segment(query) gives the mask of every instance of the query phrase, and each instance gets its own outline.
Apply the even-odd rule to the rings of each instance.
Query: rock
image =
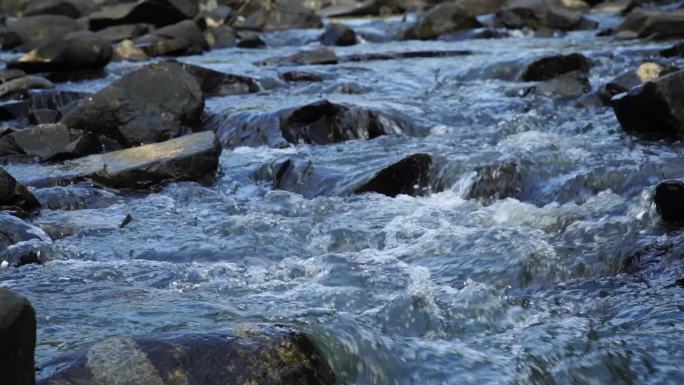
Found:
[[[650,11],[639,8],[636,8],[626,16],[622,22],[615,30],[615,35],[628,36],[624,34],[633,33],[635,37],[664,39],[684,36],[684,10],[680,10],[668,12]]]
[[[291,143],[328,144],[351,140],[365,140],[388,134],[400,134],[417,135],[419,130],[405,119],[391,116],[381,112],[357,106],[331,103],[325,99],[302,107],[288,108],[270,113],[255,116],[249,113],[239,113],[227,117],[215,116],[205,124],[217,132],[224,146],[230,148],[241,146],[260,146],[265,144],[274,147],[279,147]]]
[[[312,198],[320,196],[340,196],[370,192],[374,192],[393,197],[402,194],[414,196],[421,195],[427,192],[432,162],[431,156],[425,154],[414,154],[409,156],[399,157],[391,157],[372,161],[372,166],[365,163],[363,169],[356,171],[345,168],[341,168],[319,165],[308,159],[297,159],[291,158],[271,164],[267,169],[259,171],[255,178],[271,179],[274,189],[284,190],[300,194],[306,198]]]
[[[454,4],[467,11],[471,15],[476,16],[494,13],[499,11],[509,2],[506,0],[456,0]]]
[[[466,196],[466,199],[475,199],[480,201],[484,204],[489,204],[496,200],[508,198],[517,198],[521,191],[522,180],[520,173],[520,167],[518,163],[514,161],[506,161],[495,164],[479,167],[475,169],[475,177],[471,186]]]
[[[338,58],[340,62],[357,62],[380,61],[390,60],[413,59],[427,58],[444,57],[454,57],[471,55],[473,51],[459,50],[449,50],[445,51],[433,50],[424,50],[420,51],[393,52],[360,54],[352,54]]]
[[[18,385],[35,385],[34,353],[36,340],[36,320],[35,311],[27,299],[5,288],[0,287],[0,370],[3,374],[3,379],[7,384]]]
[[[336,1],[325,7],[318,12],[322,16],[330,18],[339,17],[362,16],[374,16],[380,14],[380,2],[377,0],[369,0],[359,1],[354,0],[350,1]]]
[[[657,210],[663,221],[670,223],[684,223],[684,181],[678,180],[666,180],[661,182],[656,186],[654,200]]]
[[[358,40],[356,34],[354,30],[344,25],[335,23],[331,23],[326,26],[325,30],[320,39],[322,44],[327,45],[345,46],[349,46],[357,44]]]
[[[533,94],[547,96],[553,96],[571,98],[575,98],[583,95],[591,91],[592,87],[586,74],[580,71],[575,71],[566,73],[549,80],[541,82],[526,90],[526,94]]]
[[[242,48],[248,48],[253,49],[266,47],[266,43],[257,33],[251,32],[240,32],[239,35],[240,40],[237,44],[237,47]]]
[[[612,97],[618,94],[625,92],[646,82],[655,80],[670,73],[680,70],[670,65],[665,65],[654,62],[647,62],[640,65],[636,70],[625,72],[611,81],[601,86],[597,94],[604,106],[610,106]]]
[[[293,385],[297,384],[316,385],[335,385],[335,376],[320,352],[308,337],[301,333],[279,326],[242,326],[237,329],[209,334],[172,334],[144,337],[111,337],[75,354],[48,363],[45,371],[57,371],[39,382],[40,385],[73,385],[89,383],[113,384],[118,382],[122,373],[126,373],[126,385],[168,385],[181,383],[185,385],[223,385],[268,384]]]
[[[4,70],[0,70],[0,83],[3,83],[26,76],[26,74],[24,71],[17,69],[2,69]]]
[[[218,27],[209,27],[204,33],[205,38],[210,47],[213,49],[227,48],[235,45],[236,37],[235,33],[232,28],[225,26]]]
[[[134,40],[135,46],[143,51],[148,57],[165,56],[179,56],[200,54],[210,48],[205,38],[203,33],[192,20],[187,20],[158,29],[146,35]]]
[[[264,65],[274,65],[278,64],[283,65],[315,65],[338,64],[338,58],[333,50],[326,48],[316,48],[298,52],[292,56],[278,57],[268,59],[263,62],[257,64]]]
[[[591,67],[591,61],[583,55],[575,53],[567,55],[559,55],[544,57],[536,60],[527,65],[522,71],[519,77],[523,81],[542,81],[549,80],[570,72],[577,71],[583,74],[587,75]]]
[[[660,51],[660,55],[664,57],[684,57],[684,42],[681,42],[667,49]]]
[[[103,8],[101,11],[91,14],[90,19],[90,29],[94,31],[98,31],[105,28],[117,25],[132,24],[150,24],[154,25],[158,28],[177,23],[187,19],[193,19],[197,14],[199,10],[197,1],[189,0],[141,0],[135,3],[121,3]]]
[[[48,235],[38,227],[27,223],[20,219],[7,213],[0,212],[0,265],[5,265],[17,267],[29,264],[41,264],[47,261],[52,255],[51,247],[52,241]]]
[[[57,40],[73,32],[84,30],[84,26],[75,20],[66,16],[48,15],[23,17],[8,25],[8,30],[4,33],[0,33],[0,42],[2,45],[2,49],[19,49],[28,51],[36,48],[48,40]]]
[[[229,16],[225,23],[236,29],[268,32],[273,31],[290,29],[321,28],[323,24],[320,18],[312,11],[303,7],[297,1],[277,0],[255,0],[245,3]]]
[[[109,42],[94,33],[86,31],[81,31],[68,34],[60,39],[49,39],[38,47],[15,61],[7,62],[7,68],[17,68],[30,73],[35,72],[65,71],[102,69],[108,64],[112,57],[113,51]]]
[[[24,94],[28,91],[34,89],[50,89],[54,88],[54,84],[48,80],[44,78],[36,76],[26,76],[7,81],[1,84],[0,85],[0,98],[4,98],[17,95],[18,94]]]
[[[260,88],[256,80],[249,77],[224,73],[206,68],[185,63],[178,63],[181,67],[195,78],[199,85],[205,97],[221,96],[237,94],[241,94],[258,92]]]
[[[612,98],[611,104],[618,120],[625,131],[657,136],[670,136],[684,133],[684,84],[684,71],[677,71],[634,88],[626,93],[619,94]]]
[[[139,144],[159,142],[181,135],[187,126],[191,127],[198,123],[204,107],[204,100],[200,86],[192,75],[187,72],[178,63],[166,62],[148,65],[124,76],[82,102],[63,117],[60,122],[68,127],[82,130],[109,138],[126,147]]]
[[[0,138],[0,142],[8,142],[15,146],[20,154],[36,157],[42,161],[74,158],[99,152],[101,149],[95,138],[81,130],[71,129],[61,124],[44,124],[16,131]]]
[[[114,49],[113,60],[116,61],[145,61],[149,59],[148,57],[142,49],[136,47],[132,40],[124,40],[117,44]]]
[[[152,185],[169,181],[190,180],[199,180],[213,175],[217,168],[221,147],[213,132],[201,132],[158,143],[150,144],[114,152],[66,161],[64,163],[46,166],[36,166],[36,171],[24,176],[23,182],[31,186],[43,187],[70,183],[88,178],[107,186],[118,188],[145,188]]]
[[[24,14],[25,16],[46,15],[59,15],[77,19],[82,16],[81,8],[74,2],[66,0],[33,0],[28,3]]]
[[[122,199],[113,191],[109,189],[101,188],[90,183],[77,183],[64,186],[58,186],[35,189],[34,194],[41,203],[42,207],[52,210],[69,211],[73,211],[89,209],[106,208],[118,203],[122,203]]]
[[[36,123],[30,121],[31,116],[40,111],[52,110],[59,114],[63,114],[69,111],[75,106],[77,102],[85,98],[88,94],[78,92],[50,90],[32,90],[27,93],[25,98],[21,100],[0,103],[0,120],[13,121],[20,123],[17,125],[25,127],[26,125]]]
[[[412,31],[408,33],[407,37],[422,40],[434,39],[444,34],[470,29],[478,28],[482,26],[474,16],[457,4],[453,3],[442,3],[431,10],[418,20]]]
[[[110,42],[115,43],[125,40],[130,40],[144,35],[150,32],[150,26],[147,24],[124,24],[122,25],[116,25],[102,29],[96,32],[98,36]]]
[[[300,71],[289,71],[281,74],[281,78],[286,81],[293,82],[320,82],[324,80],[324,77],[321,75],[316,73]]]
[[[30,191],[5,170],[0,167],[0,209],[5,210],[32,211],[40,208],[40,203]]]
[[[534,30],[546,29],[566,31],[589,29],[594,29],[599,25],[596,22],[589,20],[582,16],[581,12],[571,10],[560,5],[542,0],[513,0],[504,8],[495,14],[494,20],[495,26],[514,29],[530,28]]]
[[[47,233],[52,239],[56,240],[64,238],[68,236],[92,234],[95,233],[101,234],[114,231],[123,228],[133,220],[132,216],[124,211],[125,207],[122,205],[116,205],[105,209],[87,209],[63,212],[59,211],[44,211],[33,223]]]

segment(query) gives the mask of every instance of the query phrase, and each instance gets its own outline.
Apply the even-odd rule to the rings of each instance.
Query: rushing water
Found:
[[[239,148],[222,152],[218,180],[208,186],[188,182],[175,183],[142,195],[72,185],[64,189],[75,197],[83,211],[43,210],[37,222],[76,226],[80,233],[54,241],[54,262],[0,272],[0,282],[27,295],[37,310],[39,327],[38,363],[111,335],[179,331],[211,331],[251,321],[295,325],[311,334],[344,384],[684,384],[684,296],[681,288],[671,287],[671,277],[646,280],[620,271],[624,259],[645,242],[670,237],[651,205],[652,188],[661,178],[684,176],[681,143],[647,142],[623,133],[610,108],[582,108],[550,98],[513,96],[524,84],[472,75],[491,63],[532,58],[543,54],[582,52],[595,62],[591,77],[594,88],[644,61],[653,50],[669,44],[594,38],[594,32],[578,32],[555,38],[511,37],[506,39],[393,43],[384,38],[395,21],[353,21],[370,42],[336,50],[338,55],[416,50],[473,50],[471,56],[380,61],[299,68],[327,75],[323,83],[285,83],[277,79],[282,67],[252,65],[269,57],[292,54],[315,39],[319,31],[297,31],[270,35],[268,50],[225,49],[182,60],[228,72],[256,76],[267,89],[261,93],[208,99],[207,110],[213,113],[264,113],[325,98],[401,113],[426,130],[425,138],[392,136],[325,146],[300,145],[287,148]],[[420,152],[431,154],[439,166],[433,183],[444,188],[426,196],[390,198],[376,194],[308,199],[255,180],[254,173],[271,162],[291,155],[304,156],[343,175],[370,166],[380,158]],[[463,198],[476,167],[511,158],[522,166],[523,190],[520,200],[506,199],[487,205]],[[94,91],[139,64],[112,64],[107,79],[66,84],[61,88]],[[19,176],[34,169],[16,163],[7,169]],[[117,227],[128,213],[132,220],[123,228]]]

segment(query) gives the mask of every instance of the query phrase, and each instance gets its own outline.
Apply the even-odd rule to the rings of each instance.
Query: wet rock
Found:
[[[318,13],[322,16],[331,18],[338,17],[363,16],[368,16],[379,15],[381,6],[379,0],[370,0],[358,1],[353,0],[349,1],[336,1],[321,9]]]
[[[171,62],[164,62],[149,65],[126,75],[81,103],[63,117],[60,122],[66,126],[109,138],[126,147],[143,143],[151,143],[163,141],[181,135],[188,126],[194,126],[199,120],[204,107],[204,100],[201,88],[193,76],[183,69],[181,65]]]
[[[655,191],[654,200],[658,212],[663,220],[663,221],[671,223],[684,223],[684,181],[680,180],[665,180],[657,185]]]
[[[187,19],[191,19],[195,17],[199,10],[197,2],[192,0],[141,0],[135,3],[122,3],[105,7],[101,11],[91,14],[90,19],[90,30],[97,31],[109,27],[117,25],[132,24],[137,24],[141,23],[154,25],[158,28],[177,23]]]
[[[472,184],[465,198],[479,200],[485,204],[489,204],[496,200],[508,198],[517,198],[521,191],[522,181],[520,170],[520,165],[514,161],[507,161],[496,164],[479,167],[475,170],[475,176]]]
[[[65,71],[102,69],[108,64],[112,57],[113,51],[109,42],[94,33],[86,31],[81,31],[68,34],[60,39],[49,39],[39,46],[16,61],[7,62],[7,68],[17,68],[29,73],[36,72]]]
[[[257,33],[251,32],[240,32],[239,35],[240,40],[237,44],[237,47],[242,48],[248,48],[253,49],[262,48],[266,47],[266,42]]]
[[[270,179],[273,184],[273,188],[293,192],[308,198],[312,198],[320,196],[341,196],[369,192],[373,192],[393,197],[402,194],[415,196],[427,193],[432,160],[428,154],[415,154],[408,156],[377,160],[357,171],[342,170],[326,165],[320,165],[309,159],[300,159],[292,158],[276,162],[264,170],[260,170],[256,175],[257,179]]]
[[[673,46],[664,50],[660,51],[660,55],[664,57],[684,57],[684,42],[679,43]]]
[[[48,90],[32,90],[27,93],[25,98],[0,104],[0,119],[7,121],[15,121],[16,126],[25,127],[36,122],[31,121],[31,116],[35,116],[36,112],[49,110],[54,111],[60,115],[69,111],[81,100],[85,98],[88,94],[79,92]]]
[[[22,184],[16,181],[16,179],[6,171],[0,167],[0,209],[5,210],[32,211],[40,208],[40,203],[30,191]]]
[[[115,383],[125,371],[128,385],[169,385],[178,383],[179,378],[187,385],[257,384],[281,384],[334,385],[335,376],[319,351],[306,335],[278,326],[243,326],[238,329],[210,334],[179,334],[132,338],[128,337],[111,337],[73,355],[58,359],[48,364],[43,372],[57,371],[40,381],[39,385],[73,385],[87,383]]]
[[[611,103],[618,120],[625,131],[657,136],[681,135],[684,131],[684,91],[684,71],[677,71],[634,88],[626,93],[619,94],[613,98]]]
[[[304,8],[298,2],[283,0],[255,0],[244,4],[228,17],[226,24],[231,26],[236,29],[244,30],[261,31],[265,32],[290,29],[321,28],[323,24],[320,18],[311,10]]]
[[[508,1],[506,0],[457,0],[453,3],[465,10],[470,14],[474,16],[489,14],[494,13],[500,10],[505,6]]]
[[[96,233],[100,234],[107,233],[123,228],[133,220],[132,216],[124,211],[125,206],[113,206],[106,209],[86,209],[73,211],[61,212],[43,211],[40,217],[36,219],[33,223],[44,231],[54,240],[62,239],[68,236],[92,234]]]
[[[414,38],[422,40],[434,39],[444,34],[464,30],[477,28],[482,26],[473,15],[456,3],[442,3],[425,14],[416,24],[412,30],[407,36],[409,38]]]
[[[33,0],[28,3],[24,14],[25,16],[46,15],[59,15],[77,19],[82,16],[82,10],[76,2],[65,0]]]
[[[575,53],[567,55],[559,55],[544,57],[536,60],[527,65],[521,72],[520,77],[521,81],[542,81],[549,80],[570,72],[577,71],[586,75],[588,74],[591,67],[591,61],[583,55]]]
[[[283,65],[315,65],[338,64],[338,58],[333,50],[326,48],[317,48],[301,51],[291,56],[279,57],[268,59],[263,62],[257,64],[264,65],[274,65],[278,64]]]
[[[636,8],[626,16],[622,22],[615,31],[615,36],[628,37],[655,38],[662,39],[678,37],[684,36],[684,10],[673,11],[669,12],[651,11],[640,8]]]
[[[12,80],[26,76],[26,74],[24,71],[17,69],[2,69],[4,70],[0,70],[0,83],[4,83],[8,81]]]
[[[461,50],[449,50],[445,51],[435,50],[424,50],[420,51],[393,52],[360,54],[354,54],[343,56],[339,58],[339,62],[357,62],[380,61],[391,60],[428,58],[449,57],[454,57],[471,55],[473,51]]]
[[[535,30],[541,30],[546,29],[566,31],[588,29],[594,29],[599,25],[596,22],[589,20],[582,16],[581,12],[576,11],[566,8],[561,5],[541,0],[514,0],[507,5],[504,9],[496,13],[494,20],[495,24],[500,27],[515,29],[529,28]]]
[[[74,158],[89,154],[100,152],[100,147],[96,140],[85,132],[81,130],[71,129],[61,124],[44,124],[16,131],[0,138],[0,142],[5,142],[12,145],[17,149],[19,153],[37,158],[42,161]]]
[[[326,26],[325,30],[320,39],[322,44],[327,45],[345,46],[349,46],[357,44],[358,40],[356,34],[354,30],[344,25],[335,23],[331,23]]]
[[[73,32],[84,30],[84,26],[75,20],[66,16],[46,15],[40,15],[21,18],[10,24],[5,32],[0,34],[0,42],[2,45],[2,49],[16,49],[28,51],[36,48],[48,40],[57,40]]]
[[[179,56],[200,54],[210,48],[205,38],[203,33],[192,20],[187,20],[171,25],[156,30],[147,35],[141,37],[134,40],[135,46],[143,51],[148,57],[165,56]]]
[[[525,90],[525,95],[536,94],[534,95],[552,96],[570,98],[575,98],[583,95],[591,91],[592,87],[586,74],[579,71],[575,71],[566,73],[549,80],[541,82]]]
[[[149,58],[142,49],[136,47],[132,40],[124,40],[117,44],[114,48],[113,61],[145,61],[149,59]]]
[[[47,261],[52,255],[51,247],[52,241],[48,235],[38,227],[27,223],[20,219],[9,214],[0,212],[0,264],[16,267],[31,264],[41,264]]]
[[[675,72],[680,69],[673,66],[654,62],[647,62],[642,64],[635,70],[629,71],[624,73],[607,83],[601,86],[597,93],[603,105],[610,106],[612,97],[621,93],[625,92],[646,82],[655,80],[670,73]]]
[[[316,73],[300,71],[289,71],[281,74],[282,79],[289,82],[320,82],[324,80],[324,77],[321,75]]]
[[[36,76],[24,76],[4,82],[5,83],[0,84],[0,98],[5,98],[18,95],[16,94],[25,94],[27,91],[35,89],[50,89],[54,88],[54,84],[48,80],[44,78]]]
[[[35,385],[34,353],[36,340],[36,320],[35,311],[27,299],[3,287],[0,287],[0,370],[3,374],[3,379],[7,384],[18,385]]]
[[[41,187],[66,184],[88,178],[107,186],[118,188],[145,188],[152,185],[169,181],[188,180],[200,180],[213,176],[218,166],[218,158],[221,152],[221,146],[213,132],[201,132],[159,143],[155,143],[100,155],[95,155],[67,161],[62,164],[36,167],[36,172],[25,176],[24,182],[29,185]]]
[[[34,194],[44,208],[52,210],[70,211],[87,209],[106,208],[121,202],[121,198],[113,191],[105,188],[101,188],[90,183],[77,183],[64,186],[58,186],[36,189]]]
[[[225,26],[218,27],[209,27],[204,33],[205,38],[210,47],[213,49],[227,48],[235,45],[236,37],[234,30],[232,28]]]
[[[119,25],[113,26],[97,31],[97,35],[106,40],[113,43],[117,43],[123,40],[131,40],[135,38],[140,37],[150,32],[150,26],[147,24],[125,24],[123,25]]]
[[[185,63],[178,63],[182,68],[194,77],[198,83],[205,97],[222,96],[236,94],[241,94],[258,92],[260,88],[256,80],[249,77],[225,73],[198,66]]]

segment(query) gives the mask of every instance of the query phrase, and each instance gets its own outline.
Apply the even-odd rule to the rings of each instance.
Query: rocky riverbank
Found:
[[[500,383],[617,382],[622,370],[633,383],[676,383],[683,376],[669,365],[682,354],[672,352],[667,340],[682,327],[681,300],[655,299],[653,304],[633,303],[626,287],[634,285],[658,298],[681,297],[684,269],[679,232],[684,221],[684,147],[684,3],[676,1],[616,0],[598,1],[522,0],[387,1],[203,0],[16,0],[2,1],[0,99],[0,283],[32,301],[0,287],[0,368],[16,385],[33,384],[36,315],[38,327],[38,384],[118,383],[119,373],[130,370],[130,384],[214,384],[453,383]],[[637,314],[667,314],[652,341],[667,345],[649,358],[649,340],[632,341],[638,353],[609,347],[631,338],[605,325],[619,324],[620,308],[634,309],[630,323],[649,323]],[[520,323],[535,326],[534,318],[547,328],[527,340],[567,325],[567,346],[522,343],[520,349],[506,345]],[[580,345],[597,356],[589,364],[561,350]],[[546,312],[545,305],[585,326],[570,326]],[[615,310],[610,322],[600,321],[601,305]],[[73,317],[90,319],[80,337]],[[521,367],[512,378],[503,374],[506,367]],[[601,299],[580,306],[585,298]]]

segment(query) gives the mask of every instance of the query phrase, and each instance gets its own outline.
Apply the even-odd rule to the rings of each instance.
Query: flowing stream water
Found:
[[[316,39],[320,31],[290,31],[267,36],[267,50],[225,49],[181,60],[222,71],[258,77],[265,89],[259,93],[207,99],[206,110],[214,114],[263,113],[325,99],[401,113],[426,130],[426,137],[389,136],[324,146],[300,145],[285,148],[245,147],[223,150],[218,178],[210,186],[191,182],[173,183],[145,193],[97,189],[81,184],[60,188],[80,204],[81,211],[42,210],[39,220],[55,223],[81,223],[80,233],[54,241],[54,262],[0,272],[0,283],[28,296],[38,313],[37,365],[106,337],[180,331],[212,331],[247,322],[290,324],[310,333],[344,384],[684,384],[684,295],[669,275],[648,279],[621,271],[624,260],[642,244],[673,236],[661,223],[651,201],[653,186],[661,179],[684,176],[683,143],[642,140],[623,132],[610,108],[588,108],[542,96],[516,97],[523,84],[474,75],[491,63],[533,58],[546,54],[581,52],[594,61],[590,79],[594,88],[639,65],[652,53],[673,42],[621,41],[595,37],[595,31],[570,33],[562,37],[540,38],[520,35],[504,39],[416,42],[395,42],[384,38],[400,19],[350,21],[369,40],[357,46],[335,49],[338,55],[425,50],[472,50],[473,55],[348,63],[296,68],[326,75],[326,81],[315,83],[286,83],[277,79],[284,67],[253,65],[269,57],[292,54]],[[255,179],[255,173],[270,162],[297,153],[344,174],[372,166],[375,159],[420,152],[430,154],[441,167],[434,176],[435,191],[421,197],[368,194],[307,199]],[[503,199],[487,205],[464,198],[476,167],[510,159],[521,165],[523,188],[519,199]],[[140,64],[122,63],[110,65],[106,79],[62,84],[59,88],[93,92]],[[35,171],[30,165],[14,164],[6,167],[17,176]],[[130,213],[131,221],[121,229],[116,225]],[[618,19],[597,15],[605,26]]]

